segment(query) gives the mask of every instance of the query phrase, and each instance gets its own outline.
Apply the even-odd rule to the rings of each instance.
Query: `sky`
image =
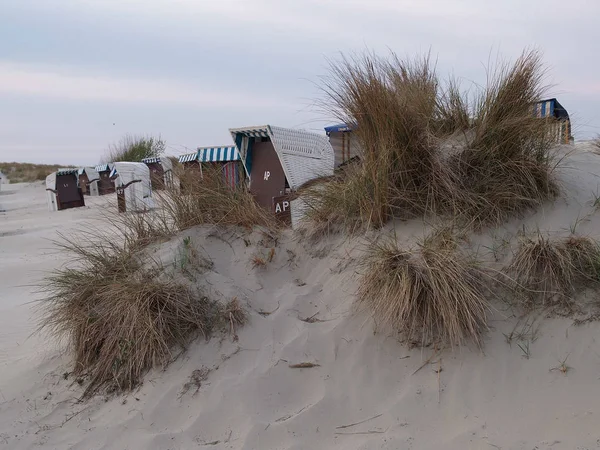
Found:
[[[328,60],[367,50],[385,55],[390,51],[406,57],[431,52],[441,78],[451,73],[469,83],[485,83],[487,66],[495,58],[514,60],[526,48],[541,49],[548,71],[549,97],[557,97],[570,114],[575,140],[593,138],[600,130],[600,59],[595,49],[600,38],[600,1],[590,0],[345,0],[0,0],[0,161],[96,165],[108,146],[128,134],[161,136],[166,142],[168,154],[177,155],[193,151],[196,147],[232,145],[229,128],[268,124],[323,132],[323,126],[337,122],[316,106],[320,79],[328,73]]]

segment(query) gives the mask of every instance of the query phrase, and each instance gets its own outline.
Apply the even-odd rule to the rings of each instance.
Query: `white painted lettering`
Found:
[[[265,171],[264,174],[264,181],[268,181],[268,180],[270,176],[270,171]]]

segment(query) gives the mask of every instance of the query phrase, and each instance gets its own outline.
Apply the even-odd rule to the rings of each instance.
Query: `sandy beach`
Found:
[[[0,307],[2,318],[2,333],[0,333],[0,346],[1,386],[4,394],[15,395],[10,393],[11,384],[7,381],[32,367],[31,363],[44,357],[46,350],[53,348],[31,334],[35,327],[32,316],[31,302],[37,298],[33,286],[51,270],[60,264],[62,256],[53,246],[52,241],[58,238],[58,232],[69,234],[69,230],[80,228],[82,223],[93,218],[99,211],[95,206],[107,202],[107,198],[92,199],[85,208],[67,210],[62,214],[52,214],[47,208],[45,187],[44,183],[18,183],[20,184],[3,185],[0,194],[0,247],[0,270],[3,285]]]
[[[600,2],[484,2],[472,0],[374,1],[170,0],[0,1],[0,404],[0,450],[600,450],[600,88],[593,54]]]
[[[594,321],[577,326],[568,318],[532,317],[524,324],[505,303],[496,304],[482,350],[468,347],[442,350],[409,347],[387,333],[375,333],[371,319],[352,311],[359,260],[365,244],[359,239],[332,239],[310,247],[288,232],[281,236],[274,261],[259,271],[248,263],[261,237],[254,232],[249,248],[235,234],[215,236],[215,230],[201,227],[188,230],[172,240],[154,247],[155,255],[168,262],[185,236],[202,247],[215,264],[205,278],[212,297],[238,297],[249,310],[250,323],[238,330],[239,341],[226,336],[197,341],[165,370],[149,372],[140,388],[128,395],[79,401],[82,389],[70,375],[70,359],[61,344],[33,334],[36,324],[31,302],[38,298],[31,286],[64,261],[50,243],[58,234],[80,229],[96,219],[112,197],[87,198],[87,207],[48,213],[43,185],[39,184],[4,185],[0,198],[0,420],[0,449],[194,449],[457,449],[600,449],[597,401],[600,391],[600,356],[597,339],[600,324]],[[492,262],[488,242],[500,234],[512,240],[523,226],[564,234],[576,219],[579,233],[598,237],[600,218],[592,202],[600,184],[600,159],[585,143],[572,147],[559,172],[564,194],[555,202],[497,229],[472,236],[470,244],[482,258]],[[424,232],[422,221],[396,223],[395,232],[409,243]],[[199,387],[184,388],[195,370],[203,376]],[[512,342],[506,337],[517,330],[531,335]],[[309,368],[292,368],[301,363],[316,364]],[[495,258],[500,268],[505,258]],[[562,361],[569,370],[560,371]]]

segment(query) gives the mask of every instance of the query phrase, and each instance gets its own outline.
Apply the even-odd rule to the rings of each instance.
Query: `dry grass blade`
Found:
[[[276,308],[271,311],[260,310],[256,312],[263,317],[267,317],[274,313],[278,311],[280,307],[280,302],[278,302],[278,304]]]
[[[357,425],[363,424],[370,421],[380,417],[384,414],[378,414],[374,416],[363,420],[361,421],[345,425],[335,427],[337,428],[335,429],[344,429],[356,426]]]
[[[551,373],[553,371],[560,371],[563,375],[567,376],[568,372],[573,368],[569,366],[566,363],[567,360],[569,355],[567,354],[565,358],[561,361],[559,365],[555,367],[550,369]]]
[[[271,248],[268,253],[267,261],[270,263],[272,262],[275,256],[275,249],[273,248]]]
[[[247,321],[247,316],[246,312],[240,303],[236,296],[234,298],[227,302],[222,311],[222,316],[228,323],[230,327],[230,331],[234,341],[238,340],[236,329],[239,327],[244,325]]]
[[[316,363],[308,362],[302,362],[300,363],[292,364],[287,367],[295,369],[309,368],[320,367],[320,365]]]
[[[426,240],[419,250],[402,250],[394,240],[389,239],[372,246],[366,256],[365,268],[358,290],[359,304],[373,315],[377,323],[403,334],[409,339],[423,342],[440,341],[458,345],[470,339],[481,346],[481,333],[487,329],[488,302],[485,297],[486,289],[481,276],[469,260],[457,249],[435,245],[433,240]]]
[[[432,361],[435,356],[437,355],[439,350],[438,351],[437,345],[434,351],[427,360],[412,373],[412,375],[415,375],[417,373]]]
[[[261,257],[263,256],[256,254],[258,255],[253,255],[250,260],[253,269],[254,268],[262,268],[266,266],[267,262],[264,257]]]
[[[387,430],[366,430],[368,431],[348,432],[337,432],[334,434],[339,435],[361,435],[378,434],[382,434],[386,433]]]
[[[437,110],[438,114],[436,130],[439,134],[446,134],[450,135],[456,132],[464,132],[472,127],[470,115],[471,112],[468,100],[462,93],[459,81],[451,76],[448,82],[447,89],[438,96],[438,106]]]
[[[244,325],[247,321],[247,315],[245,310],[242,306],[238,298],[234,297],[229,301],[226,304],[223,309],[223,312],[228,321],[232,321],[235,325],[240,326]]]

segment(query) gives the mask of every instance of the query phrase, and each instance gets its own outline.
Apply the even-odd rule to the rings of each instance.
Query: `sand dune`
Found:
[[[434,355],[434,348],[409,348],[388,333],[375,333],[370,318],[351,310],[364,240],[335,238],[311,247],[286,232],[278,243],[274,260],[265,268],[253,268],[249,261],[254,252],[262,250],[260,232],[251,234],[249,247],[234,232],[215,238],[215,230],[195,228],[151,249],[168,264],[186,236],[214,260],[214,267],[205,277],[212,297],[238,297],[250,311],[250,323],[239,330],[237,343],[229,336],[196,342],[164,371],[151,371],[140,389],[126,396],[78,402],[82,389],[68,373],[70,360],[59,345],[36,335],[29,337],[35,327],[30,302],[36,298],[29,286],[64,258],[52,251],[48,240],[97,218],[107,198],[91,199],[87,208],[47,213],[42,185],[11,185],[0,197],[0,247],[0,448],[97,449],[421,449],[600,449],[599,414],[596,401],[600,394],[600,352],[596,341],[600,325],[595,321],[575,327],[572,319],[533,317],[526,323],[502,302],[496,303],[484,348],[447,349]],[[487,230],[470,238],[472,249],[490,265],[500,269],[510,256],[510,247],[493,256],[489,250],[492,239],[502,237],[515,242],[518,230],[539,228],[564,235],[577,220],[579,233],[600,237],[600,213],[596,213],[592,195],[600,190],[600,158],[584,144],[560,150],[569,153],[559,172],[564,195],[555,202],[495,230]],[[393,225],[400,239],[410,243],[428,227],[415,220]],[[199,388],[183,389],[195,370],[204,375]],[[526,334],[509,345],[506,336],[515,330]],[[309,368],[292,368],[301,363],[316,364]],[[567,373],[557,369],[566,358]]]

